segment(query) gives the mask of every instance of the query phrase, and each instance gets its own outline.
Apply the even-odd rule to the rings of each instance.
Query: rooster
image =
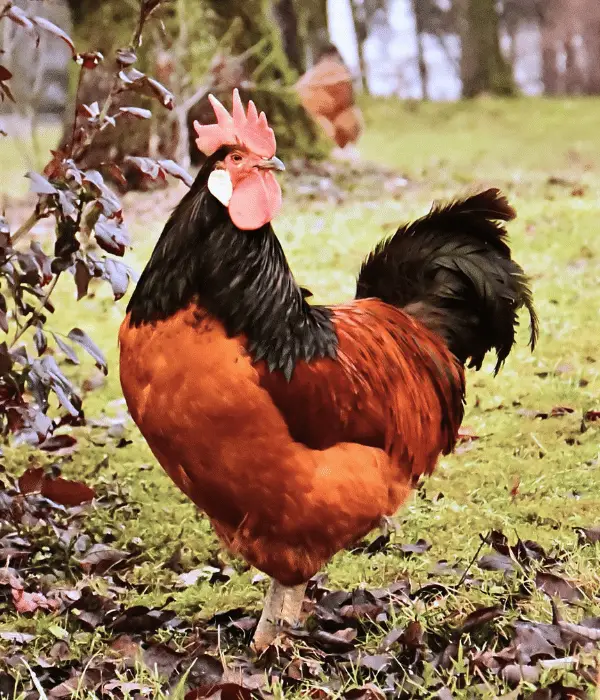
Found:
[[[527,278],[512,258],[502,223],[516,215],[500,191],[491,189],[433,210],[378,244],[359,270],[355,300],[336,306],[310,305],[308,292],[296,283],[271,224],[282,202],[281,190],[274,173],[285,168],[275,154],[276,140],[265,116],[250,102],[246,112],[235,90],[231,114],[211,95],[217,124],[196,125],[198,148],[208,157],[195,181],[171,215],[130,300],[120,331],[120,380],[130,413],[159,462],[179,488],[208,516],[223,545],[272,578],[253,642],[257,651],[268,647],[286,625],[298,624],[307,581],[337,552],[350,546],[396,512],[422,476],[432,473],[440,454],[452,452],[463,416],[465,365],[479,369],[488,350],[497,352],[496,372],[513,348],[519,308],[529,312],[531,348],[536,344],[537,322]]]

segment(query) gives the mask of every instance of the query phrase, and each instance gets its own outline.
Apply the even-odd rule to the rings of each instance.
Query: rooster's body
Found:
[[[293,277],[270,222],[250,231],[233,224],[228,211],[211,193],[209,177],[236,147],[224,146],[210,156],[193,185],[171,217],[134,292],[120,334],[122,387],[132,416],[155,455],[177,485],[206,513],[224,544],[285,587],[303,586],[336,552],[354,543],[400,507],[420,477],[433,471],[439,454],[452,451],[463,415],[465,361],[479,367],[487,350],[496,349],[501,364],[513,345],[517,310],[524,305],[530,310],[535,340],[535,317],[527,284],[520,267],[511,260],[503,227],[495,221],[513,218],[513,210],[495,189],[440,209],[399,231],[375,250],[361,268],[356,300],[337,307],[311,306]],[[295,620],[299,603],[288,615],[283,597],[268,614]],[[263,625],[261,646],[271,640]]]

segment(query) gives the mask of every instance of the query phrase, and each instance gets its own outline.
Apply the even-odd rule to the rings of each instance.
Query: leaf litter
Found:
[[[482,556],[479,549],[467,570],[439,561],[425,582],[403,577],[380,589],[335,590],[328,587],[325,573],[311,579],[305,603],[306,619],[301,628],[288,630],[288,639],[257,658],[249,648],[258,613],[241,607],[225,610],[195,624],[178,616],[169,595],[161,606],[130,605],[128,572],[144,557],[143,549],[133,543],[126,551],[98,539],[98,533],[85,531],[89,508],[122,509],[127,506],[127,493],[99,493],[82,483],[32,465],[16,480],[1,473],[0,529],[0,611],[14,626],[0,625],[0,698],[19,691],[26,700],[40,697],[34,678],[49,698],[69,698],[84,690],[99,698],[152,698],[158,686],[166,694],[182,687],[186,698],[272,698],[275,685],[285,694],[307,691],[306,697],[371,699],[428,696],[451,697],[450,687],[476,690],[482,682],[495,689],[551,680],[534,692],[539,698],[586,697],[583,690],[595,681],[594,657],[600,650],[600,619],[577,613],[598,595],[570,579],[563,570],[564,551],[548,552],[536,542],[517,538],[512,542],[498,530],[481,537]],[[174,555],[171,562],[179,591],[199,584],[224,585],[234,570],[214,555],[206,565],[186,571]],[[425,540],[400,544],[389,532],[356,547],[366,553],[392,552],[401,557],[419,557],[431,547]],[[460,591],[483,586],[476,571],[496,573],[488,594],[491,604],[462,609]],[[73,653],[72,640],[88,638],[90,634],[102,634],[103,653]],[[530,620],[526,603],[537,594],[551,602],[548,620]],[[573,531],[574,546],[588,546],[598,541],[597,526]],[[32,633],[41,616],[47,620],[43,639]],[[561,616],[568,609],[578,622],[565,622]]]

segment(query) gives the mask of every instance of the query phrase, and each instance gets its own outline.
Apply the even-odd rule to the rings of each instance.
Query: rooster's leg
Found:
[[[307,584],[290,587],[284,586],[273,579],[266,596],[262,614],[257,626],[253,639],[253,646],[257,652],[261,652],[275,641],[280,631],[282,624],[292,626],[298,624]]]

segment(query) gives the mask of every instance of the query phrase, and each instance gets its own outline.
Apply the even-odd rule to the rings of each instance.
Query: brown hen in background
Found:
[[[339,148],[344,149],[347,145],[356,143],[362,131],[362,115],[360,110],[355,104],[352,76],[335,46],[329,43],[323,50],[317,63],[303,75],[295,86],[305,110],[317,121],[329,138],[335,142]]]

